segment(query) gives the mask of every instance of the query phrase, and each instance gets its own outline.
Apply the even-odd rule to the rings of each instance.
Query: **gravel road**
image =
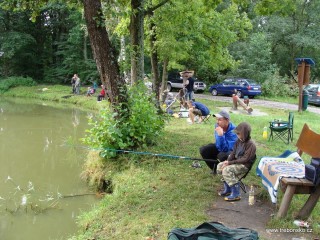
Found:
[[[255,99],[250,99],[250,104],[258,106],[262,106],[266,107],[282,109],[297,110],[298,110],[298,104],[293,104],[280,102],[276,102],[267,100]],[[230,106],[232,106],[232,97],[222,96],[213,96],[202,94],[195,94],[194,96],[196,100],[199,99],[215,100],[216,101],[230,102]],[[312,112],[318,114],[320,114],[320,107],[308,105],[307,111]]]

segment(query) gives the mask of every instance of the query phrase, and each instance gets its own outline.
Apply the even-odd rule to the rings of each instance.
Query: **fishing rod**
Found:
[[[156,153],[148,152],[142,152],[130,150],[115,149],[109,148],[90,148],[85,146],[81,146],[81,145],[77,147],[99,151],[103,150],[113,152],[131,154],[144,155],[148,155],[158,157],[170,158],[187,160],[202,161],[218,163],[221,161],[218,159],[209,159],[197,158],[182,156],[167,154]],[[193,163],[196,165],[194,166],[195,168],[197,164]]]

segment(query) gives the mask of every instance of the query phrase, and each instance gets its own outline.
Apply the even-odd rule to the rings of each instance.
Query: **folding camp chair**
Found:
[[[208,123],[206,122],[210,123],[210,117],[213,115],[209,114],[208,115],[204,117],[202,121],[204,123]]]
[[[246,186],[242,181],[248,174],[252,168],[252,167],[254,164],[256,160],[256,155],[252,161],[252,163],[250,167],[246,173],[242,176],[240,177],[238,181],[241,189],[242,189],[245,194],[247,192],[246,187]]]
[[[169,109],[175,104],[178,99],[179,101],[179,107],[184,106],[185,108],[186,104],[186,96],[187,92],[186,88],[182,88],[184,89],[180,89],[180,90],[176,95],[171,103],[166,107],[165,111],[168,112]]]
[[[288,121],[283,121],[275,120],[271,122],[268,123],[270,124],[269,127],[271,132],[270,135],[269,140],[272,139],[272,140],[277,139],[281,139],[284,143],[289,144],[290,140],[292,143],[293,137],[293,128],[294,116],[293,112],[289,112],[289,114]]]

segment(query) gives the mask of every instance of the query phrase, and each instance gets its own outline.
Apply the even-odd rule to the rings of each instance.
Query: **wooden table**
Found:
[[[281,202],[279,210],[277,214],[277,218],[282,218],[286,216],[292,199],[295,194],[309,194],[309,197],[302,208],[299,211],[295,218],[304,220],[308,218],[316,205],[319,199],[320,195],[320,184],[316,188],[312,182],[306,179],[284,178],[282,178],[280,187],[284,194],[283,198]]]

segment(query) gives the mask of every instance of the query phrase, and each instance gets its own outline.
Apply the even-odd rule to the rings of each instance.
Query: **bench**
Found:
[[[277,216],[277,218],[282,218],[286,216],[292,199],[295,194],[310,194],[307,200],[303,206],[299,211],[295,217],[296,218],[305,220],[309,217],[312,211],[316,205],[319,199],[320,195],[320,185],[316,186],[310,181],[306,179],[284,178],[281,179],[280,188],[284,193]],[[307,124],[305,124],[301,132],[298,140],[296,144],[298,149],[297,151],[300,156],[304,153],[308,154],[309,156],[319,158],[320,156],[320,134],[316,133],[309,128]]]

